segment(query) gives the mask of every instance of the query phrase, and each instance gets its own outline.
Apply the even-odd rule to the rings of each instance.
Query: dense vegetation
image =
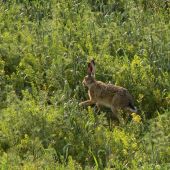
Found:
[[[0,5],[0,102],[0,169],[117,169],[170,169],[170,163],[170,39],[170,2],[166,0],[97,0],[93,1],[87,0],[13,0],[3,0]],[[98,109],[95,107],[84,109],[77,104],[88,99],[87,89],[82,86],[82,81],[87,72],[87,62],[93,57],[97,63],[96,74],[96,79],[102,81],[122,86],[128,89],[133,97],[135,105],[138,109],[138,115],[132,114],[132,120],[121,125],[113,121],[109,129],[108,122],[104,116],[105,112],[97,115]]]

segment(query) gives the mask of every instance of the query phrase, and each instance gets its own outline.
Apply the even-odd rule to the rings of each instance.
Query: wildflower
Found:
[[[30,137],[26,134],[25,133],[25,138],[28,139]]]
[[[126,149],[123,149],[124,154],[127,154],[128,153]]]
[[[1,60],[2,65],[5,65],[5,61],[3,60]]]
[[[132,144],[132,148],[134,149],[137,148],[137,143],[136,142]]]
[[[19,66],[22,67],[23,65],[22,61],[21,63],[20,61]]]
[[[133,118],[134,117],[136,116],[136,113],[133,113],[131,114]]]
[[[142,119],[141,116],[137,115],[135,114],[137,113],[133,113],[130,115],[132,115],[134,122],[140,123],[141,119]]]

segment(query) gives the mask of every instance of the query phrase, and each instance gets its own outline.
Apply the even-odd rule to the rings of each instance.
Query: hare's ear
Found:
[[[95,76],[95,64],[94,60],[91,60],[92,70],[92,76]]]
[[[88,75],[91,76],[92,72],[92,67],[91,63],[88,63]]]

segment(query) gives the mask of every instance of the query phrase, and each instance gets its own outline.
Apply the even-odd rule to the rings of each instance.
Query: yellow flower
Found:
[[[137,143],[136,142],[132,144],[132,148],[134,149],[137,148]]]
[[[132,115],[134,122],[140,123],[141,119],[142,119],[141,116],[140,116],[135,113],[130,114]]]
[[[128,153],[126,149],[123,149],[124,154],[127,154]]]
[[[134,117],[133,116],[133,120],[136,122],[140,123],[141,119],[142,119],[141,116],[137,115]]]
[[[1,60],[2,65],[6,64],[5,63],[5,61],[3,60]]]
[[[28,139],[30,137],[26,134],[25,133],[25,138]]]
[[[21,62],[20,61],[19,66],[22,67],[23,63]]]
[[[133,118],[134,117],[136,116],[136,113],[133,113],[131,114]]]

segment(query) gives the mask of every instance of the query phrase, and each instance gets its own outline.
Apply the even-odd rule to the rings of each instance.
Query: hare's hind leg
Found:
[[[84,106],[82,107],[89,106],[96,104],[96,103],[90,100],[86,101],[78,104],[80,105],[78,106]]]
[[[113,113],[118,119],[120,123],[120,125],[123,125],[124,124],[124,120],[122,118],[121,114],[122,110],[117,106],[113,105],[112,104],[111,109]]]
[[[97,101],[96,105],[99,110],[98,110],[97,114],[100,115],[101,112],[99,112],[103,110],[102,104],[101,106]]]
[[[118,118],[119,116],[118,108],[115,106],[113,105],[112,104],[111,109],[114,115]]]

